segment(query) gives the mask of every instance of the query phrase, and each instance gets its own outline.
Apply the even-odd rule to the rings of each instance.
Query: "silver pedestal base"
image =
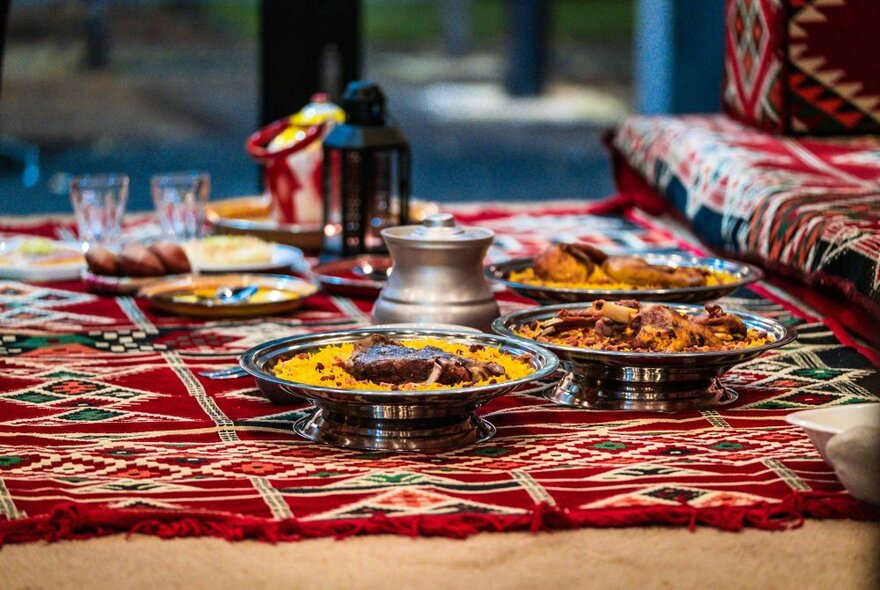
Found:
[[[735,401],[738,397],[737,393],[721,384],[717,378],[689,382],[653,383],[599,379],[567,372],[556,385],[544,393],[545,398],[561,405],[600,410],[636,411],[651,412],[676,412],[709,409],[726,405]]]
[[[387,419],[352,415],[332,412],[326,408],[319,408],[294,424],[294,431],[301,436],[310,440],[339,447],[377,451],[441,451],[464,447],[488,440],[495,434],[496,428],[473,412],[457,415],[415,419]]]

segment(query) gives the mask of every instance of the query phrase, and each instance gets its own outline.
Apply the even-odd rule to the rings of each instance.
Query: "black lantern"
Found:
[[[343,100],[346,122],[333,128],[323,143],[324,231],[323,243],[325,252],[346,256],[365,253],[386,251],[380,232],[383,228],[407,223],[411,164],[409,143],[401,131],[389,121],[385,111],[385,95],[376,83],[365,81],[355,81],[348,84]]]

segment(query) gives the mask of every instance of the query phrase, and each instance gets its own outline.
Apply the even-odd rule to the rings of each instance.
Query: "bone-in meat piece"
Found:
[[[661,288],[683,288],[707,285],[707,277],[705,272],[698,268],[649,264],[644,258],[637,256],[609,256],[599,249],[584,243],[553,244],[536,257],[533,266],[534,273],[541,279],[563,282],[581,282],[589,280],[597,266],[612,280],[635,286],[655,286]]]
[[[607,256],[604,252],[587,244],[577,243],[564,243],[552,245],[536,257],[533,266],[535,274],[542,279],[564,282],[580,282],[588,280],[598,264],[602,263],[606,260]]]
[[[657,351],[670,352],[679,352],[694,346],[708,346],[720,348],[722,342],[706,327],[691,321],[667,306],[656,304],[649,304],[643,306],[638,315],[639,325],[632,342],[634,348],[646,348]]]
[[[742,319],[735,315],[730,313],[725,313],[719,305],[715,304],[707,304],[705,307],[708,315],[695,318],[693,322],[708,327],[714,334],[728,334],[733,336],[740,335],[747,335],[748,329]]]
[[[341,363],[342,368],[357,379],[396,385],[408,383],[437,383],[446,385],[469,384],[493,377],[500,377],[506,374],[504,368],[496,363],[484,363],[446,352],[430,345],[420,349],[411,348],[378,334],[374,334],[358,342],[350,358]]]
[[[602,270],[610,277],[618,281],[634,285],[657,285],[663,288],[681,288],[701,286],[706,284],[707,280],[705,275],[697,268],[685,267],[672,267],[660,265],[652,265],[642,258],[635,256],[610,256],[602,264]]]

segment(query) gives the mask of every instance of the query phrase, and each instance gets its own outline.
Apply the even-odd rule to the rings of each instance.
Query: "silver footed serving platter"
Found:
[[[415,328],[365,328],[277,339],[257,346],[244,353],[240,359],[240,368],[254,377],[260,390],[309,400],[313,406],[308,415],[294,424],[294,431],[307,439],[341,447],[369,450],[406,451],[440,451],[466,446],[487,440],[495,434],[495,427],[476,414],[476,410],[495,397],[518,390],[531,389],[558,369],[558,358],[536,343],[472,331],[438,330]],[[437,339],[470,346],[497,347],[501,352],[528,360],[533,372],[519,379],[487,385],[428,390],[394,390],[376,391],[311,385],[275,376],[274,368],[278,363],[304,353],[315,353],[324,346],[358,342],[375,333],[394,340]]]
[[[763,277],[763,272],[757,267],[744,263],[722,259],[705,257],[694,257],[676,254],[639,254],[648,264],[675,267],[707,268],[728,273],[736,279],[730,283],[689,287],[630,289],[579,288],[535,285],[510,280],[510,274],[533,267],[535,258],[518,258],[485,266],[486,276],[522,295],[543,304],[589,302],[600,299],[610,300],[635,299],[642,301],[665,302],[696,303],[708,302],[727,295],[739,288],[757,281]]]
[[[553,318],[561,309],[574,310],[589,308],[589,303],[537,307],[513,312],[496,319],[492,329],[500,335],[525,342],[538,344],[553,352],[560,360],[562,375],[557,384],[543,391],[546,398],[558,404],[600,410],[671,412],[707,409],[732,403],[738,397],[736,392],[722,383],[718,378],[736,365],[758,358],[769,350],[787,345],[797,337],[795,329],[770,319],[749,313],[735,312],[748,328],[766,332],[773,340],[763,345],[735,350],[668,353],[619,351],[575,347],[536,341],[520,335],[516,330],[521,326]],[[686,304],[664,303],[677,312],[694,315],[703,311],[703,306]]]

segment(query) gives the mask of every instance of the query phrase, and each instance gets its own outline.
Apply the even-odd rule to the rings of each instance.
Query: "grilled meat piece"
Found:
[[[563,332],[574,329],[594,327],[597,321],[601,319],[602,317],[598,310],[593,307],[580,310],[569,310],[564,308],[557,313],[556,317],[544,321],[541,325],[540,335],[546,335]]]
[[[357,343],[351,357],[341,363],[342,368],[357,379],[395,385],[410,383],[428,384],[433,383],[452,385],[459,383],[468,384],[494,377],[500,377],[506,374],[504,368],[496,363],[484,363],[449,353],[435,347],[429,346],[419,349],[411,348],[378,334],[374,334],[365,338]]]
[[[740,317],[730,313],[725,313],[719,305],[715,304],[707,304],[705,307],[708,315],[695,318],[693,322],[708,327],[714,334],[727,334],[733,336],[743,336],[748,333],[748,329]]]
[[[711,330],[704,326],[688,319],[669,307],[657,304],[650,304],[642,307],[638,315],[639,327],[632,340],[633,348],[646,348],[657,351],[672,352],[678,352],[694,346],[704,346],[721,347],[721,343]]]
[[[637,256],[609,256],[599,249],[584,243],[565,243],[552,245],[534,259],[533,268],[536,275],[542,279],[563,282],[582,282],[588,280],[597,267],[612,280],[635,286],[655,286],[661,288],[677,288],[701,286],[708,284],[706,272],[699,268],[683,267],[650,264],[644,258]]]
[[[639,309],[639,302],[632,300],[623,300],[616,302],[609,302],[600,299],[595,301],[590,308],[571,310],[564,308],[558,312],[556,317],[543,322],[541,335],[564,332],[573,329],[593,327],[602,336],[611,337],[622,333],[633,319],[637,317]]]
[[[707,315],[695,318],[686,316],[667,306],[659,304],[642,304],[633,300],[622,300],[615,303],[597,299],[590,307],[573,310],[561,309],[555,317],[540,323],[539,336],[560,335],[570,331],[594,332],[598,337],[609,339],[606,345],[635,350],[663,352],[678,352],[703,347],[722,348],[725,341],[747,336],[748,328],[738,316],[723,311],[719,305],[711,304],[706,306]]]
[[[586,244],[572,243],[551,245],[534,260],[533,268],[536,274],[543,279],[565,282],[579,282],[586,281],[594,270],[597,264],[601,264],[607,257],[602,251]]]
[[[602,271],[614,280],[634,285],[657,285],[662,288],[677,288],[701,286],[707,284],[707,279],[704,273],[698,268],[684,267],[672,267],[660,265],[652,265],[642,258],[635,256],[609,256],[602,264]]]

